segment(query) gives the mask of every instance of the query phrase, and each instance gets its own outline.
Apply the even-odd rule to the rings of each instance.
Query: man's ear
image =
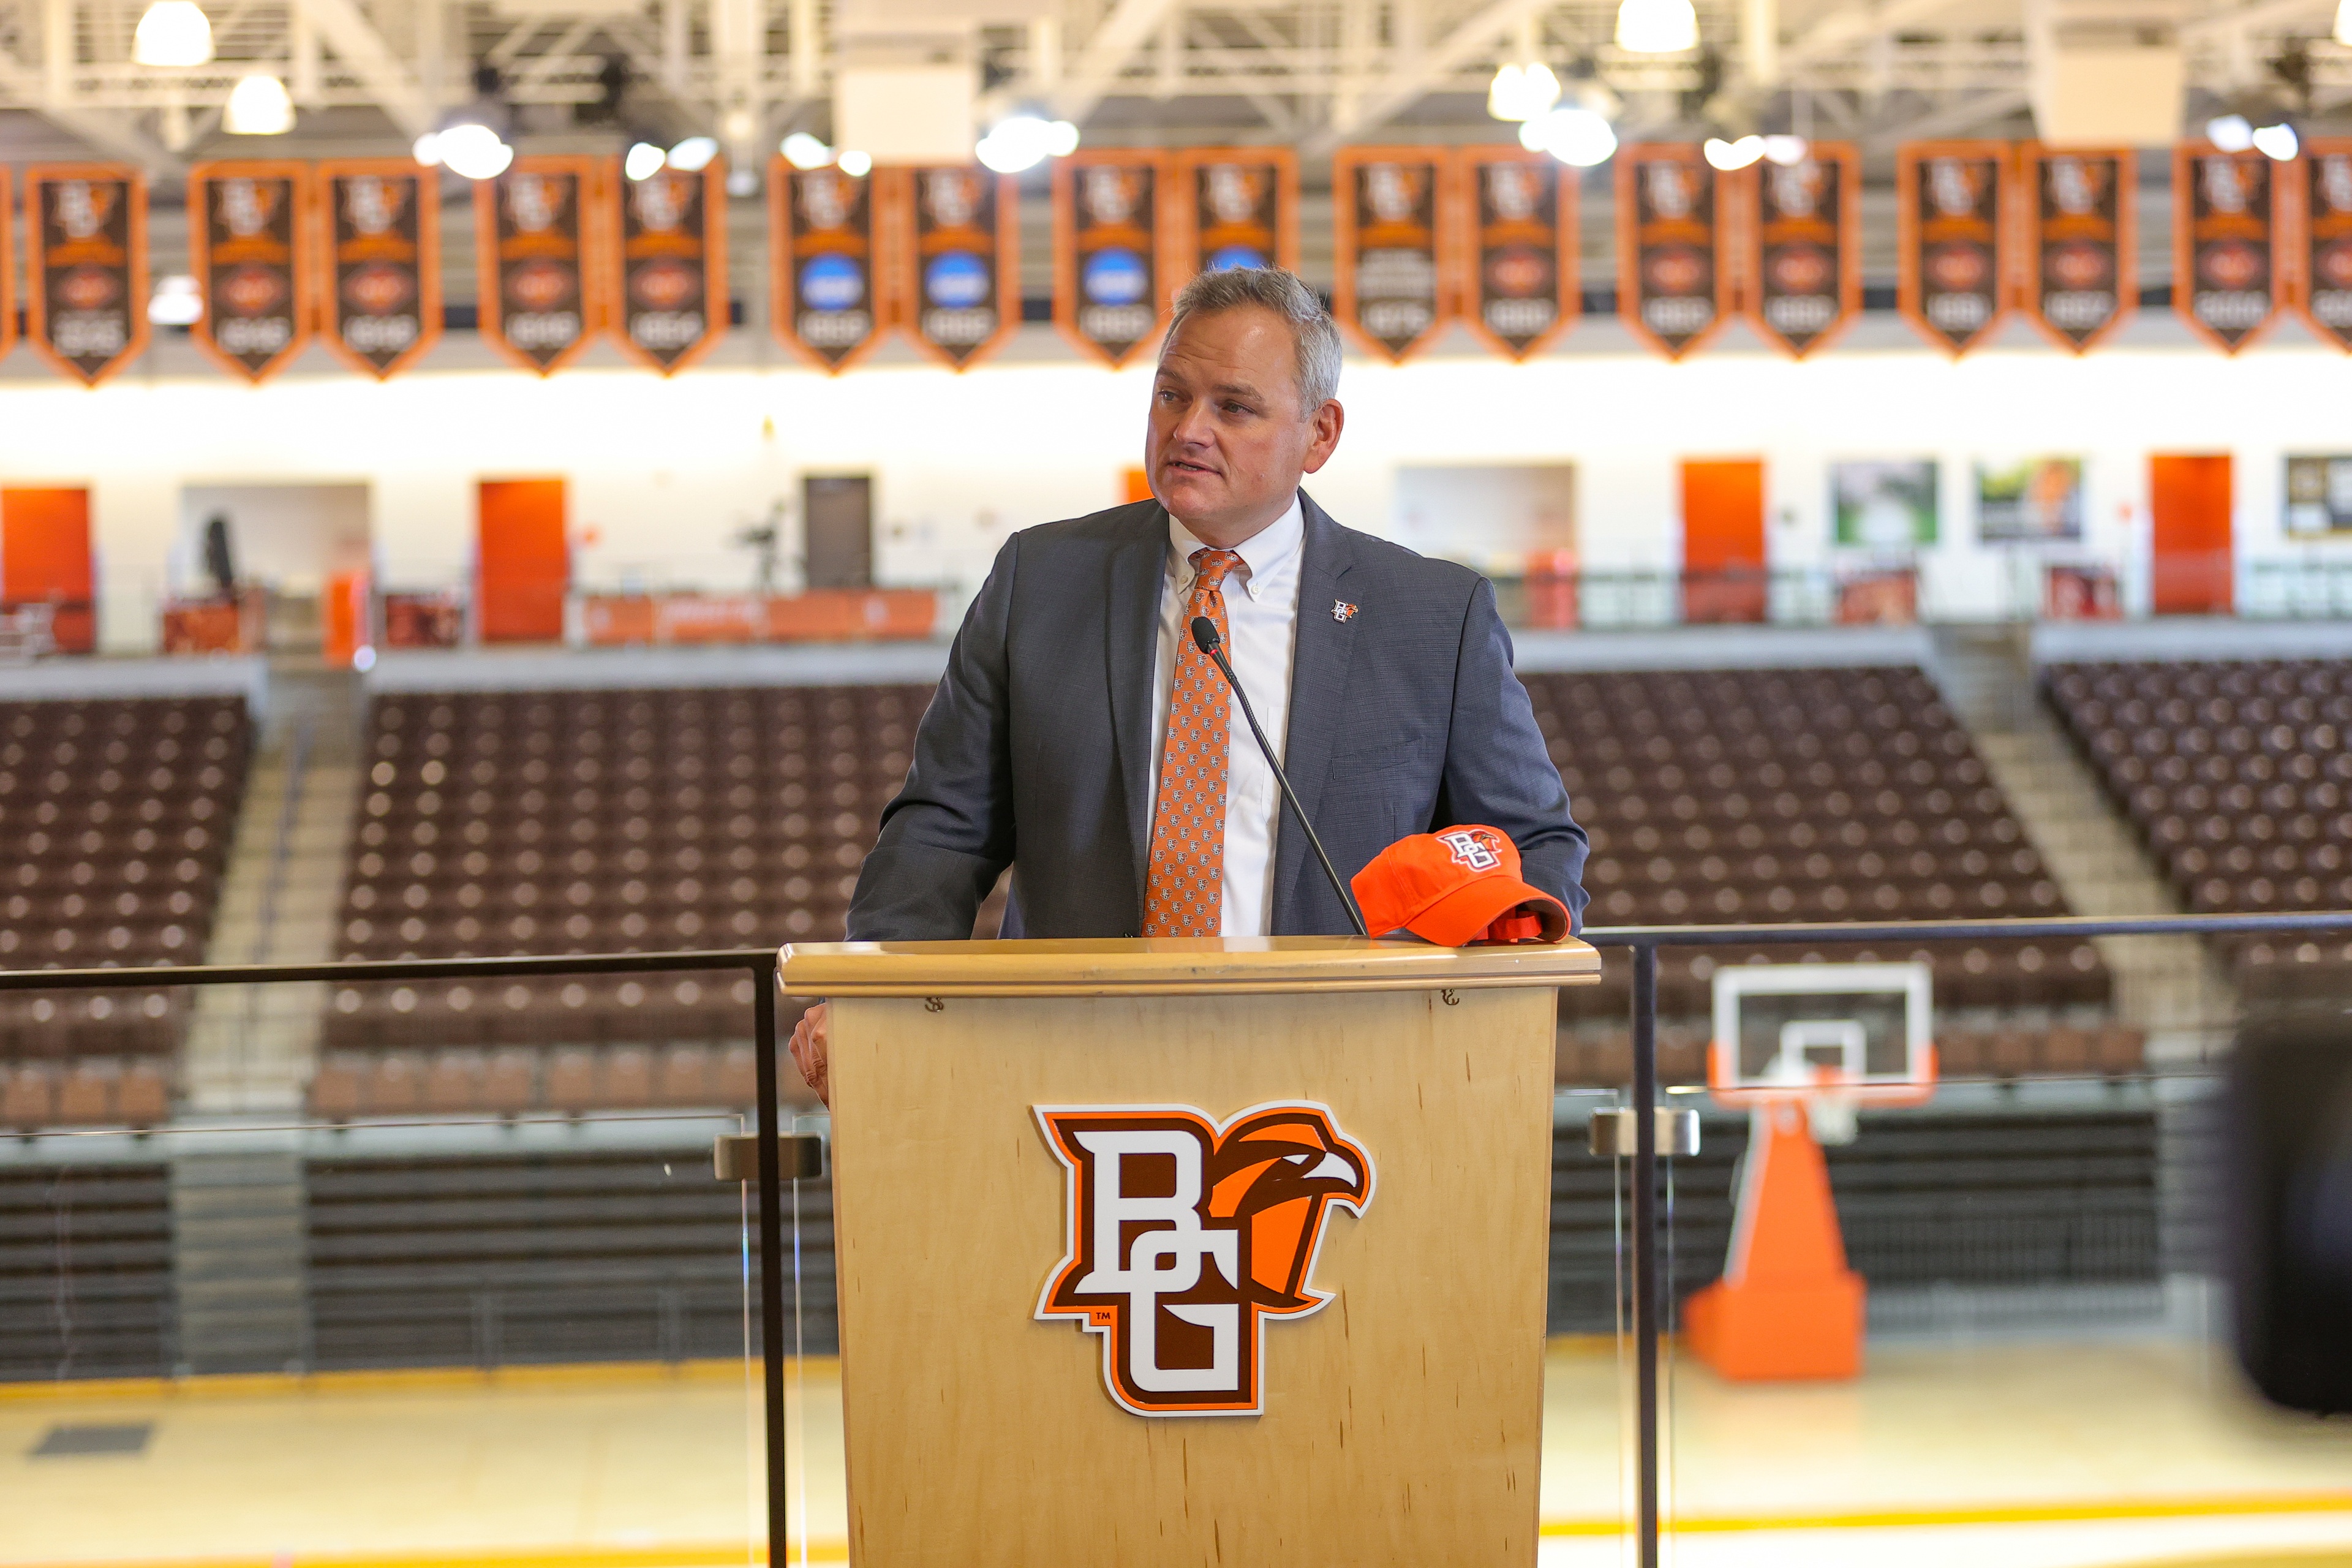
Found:
[[[1304,472],[1311,474],[1319,471],[1335,451],[1340,438],[1344,424],[1344,409],[1337,400],[1328,400],[1317,410],[1311,421],[1313,434],[1302,465]]]

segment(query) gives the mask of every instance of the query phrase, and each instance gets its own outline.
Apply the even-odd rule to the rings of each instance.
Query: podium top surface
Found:
[[[1409,940],[1313,937],[908,942],[787,944],[780,952],[783,989],[796,996],[1092,996],[1130,994],[1231,994],[1579,985],[1599,983],[1599,952],[1581,942],[1449,949]]]

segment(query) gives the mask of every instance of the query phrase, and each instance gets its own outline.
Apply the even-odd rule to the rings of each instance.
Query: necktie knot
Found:
[[[1196,573],[1194,593],[1220,590],[1226,575],[1243,560],[1236,552],[1205,547],[1192,552],[1189,559]]]

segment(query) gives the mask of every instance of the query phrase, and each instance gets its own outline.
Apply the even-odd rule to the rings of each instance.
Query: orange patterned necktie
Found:
[[[1190,635],[1193,617],[1208,616],[1223,639],[1230,629],[1221,584],[1241,559],[1235,552],[1202,548],[1189,557],[1197,575],[1179,633],[1164,747],[1159,780],[1145,900],[1144,936],[1220,936],[1223,865],[1229,751],[1229,699],[1222,677]]]

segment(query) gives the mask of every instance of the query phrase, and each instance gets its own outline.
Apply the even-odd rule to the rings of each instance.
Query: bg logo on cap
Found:
[[[1085,1331],[1102,1334],[1105,1390],[1126,1410],[1145,1417],[1261,1413],[1264,1320],[1310,1315],[1332,1298],[1310,1283],[1327,1214],[1335,1204],[1360,1215],[1370,1200],[1376,1173],[1367,1154],[1339,1131],[1328,1108],[1309,1101],[1251,1107],[1220,1127],[1192,1106],[1035,1108],[1047,1144],[1066,1171],[1066,1254],[1039,1299],[1037,1320],[1078,1317]]]
[[[1472,827],[1454,829],[1435,835],[1439,842],[1447,847],[1454,861],[1474,871],[1487,871],[1502,867],[1503,861],[1490,829]]]

